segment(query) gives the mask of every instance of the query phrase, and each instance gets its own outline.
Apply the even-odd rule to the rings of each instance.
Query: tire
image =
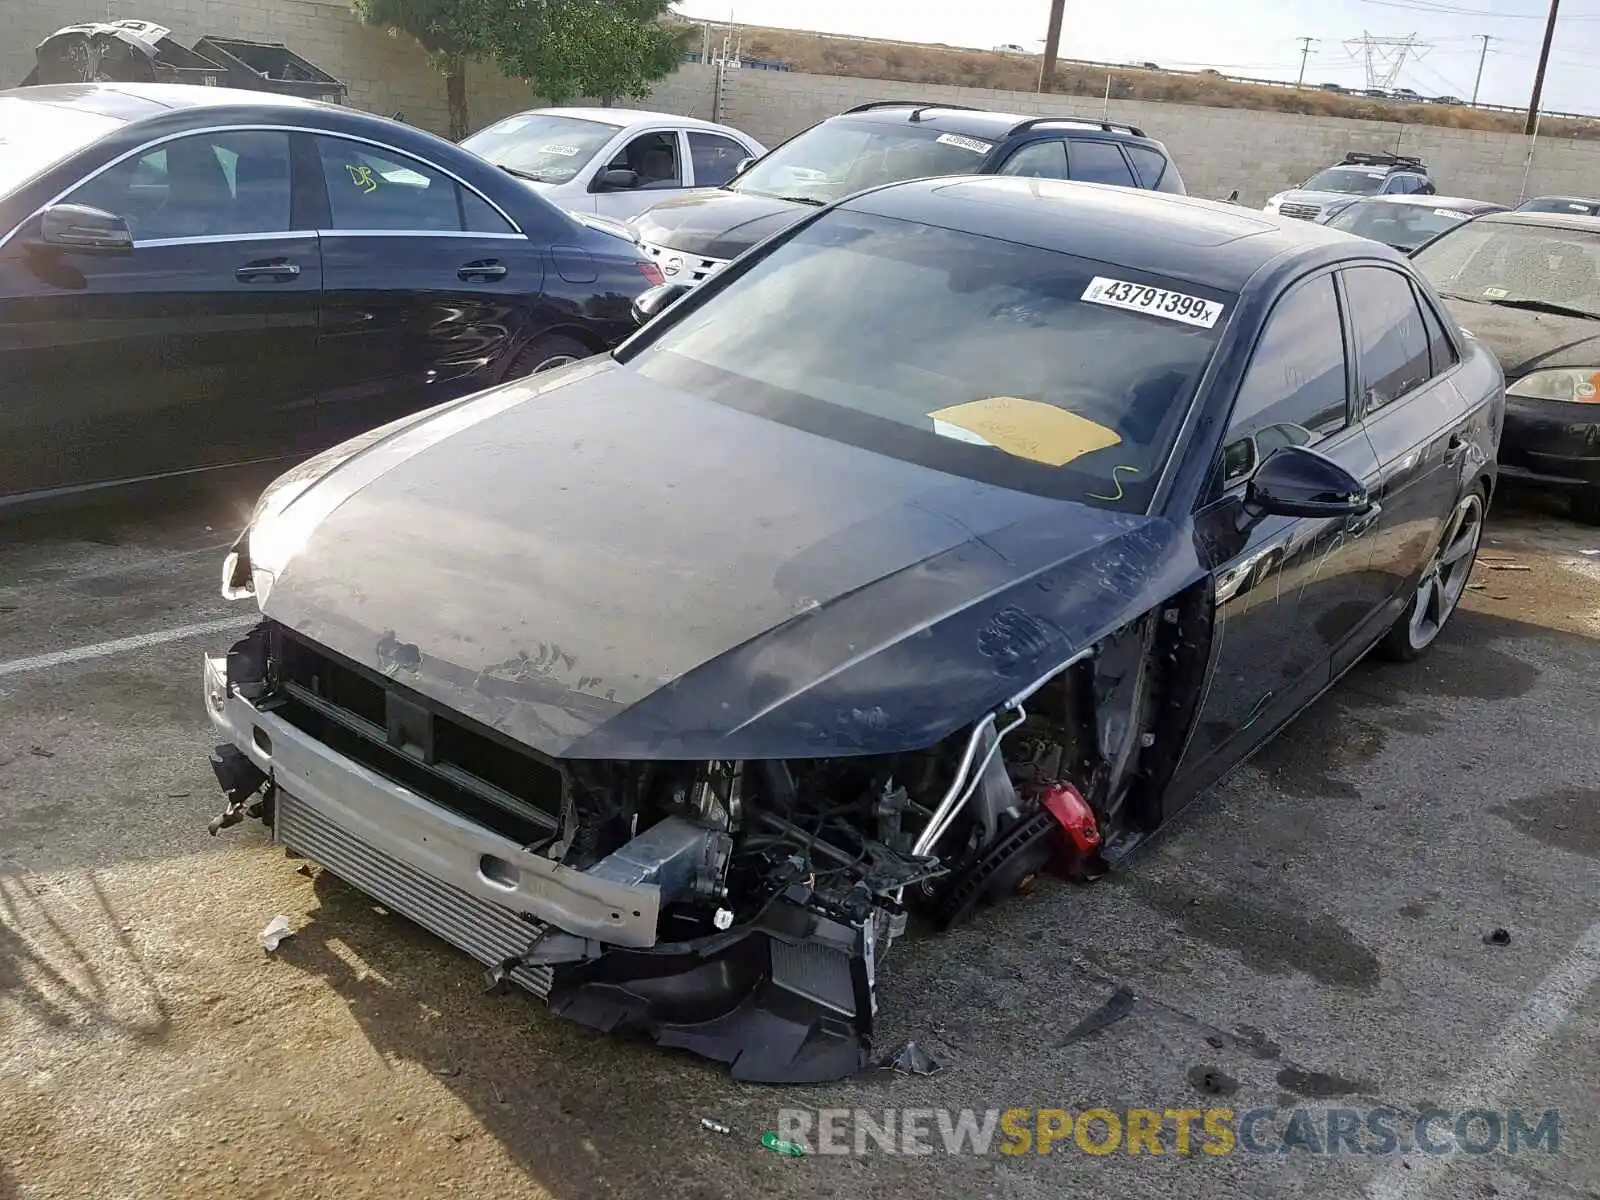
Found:
[[[1440,545],[1418,582],[1416,590],[1404,611],[1377,645],[1382,656],[1393,661],[1407,662],[1416,660],[1430,649],[1459,605],[1475,562],[1483,530],[1486,507],[1483,490],[1476,488],[1462,497],[1453,511]]]
[[[503,378],[508,381],[555,368],[593,355],[597,352],[575,338],[558,334],[544,334],[535,337],[515,355]]]
[[[1570,511],[1573,519],[1584,524],[1600,526],[1600,488],[1587,488],[1573,493],[1570,498]]]

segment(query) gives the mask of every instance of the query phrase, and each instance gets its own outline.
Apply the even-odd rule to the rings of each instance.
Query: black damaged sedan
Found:
[[[1416,253],[1415,266],[1432,281],[1462,324],[1500,359],[1507,382],[1507,414],[1500,452],[1501,469],[1508,480],[1567,493],[1574,518],[1600,526],[1600,216],[1519,211],[1487,215],[1455,228]]]
[[[574,1020],[724,1060],[739,1079],[811,1081],[847,1076],[870,1062],[877,972],[911,919],[949,927],[1049,871],[1092,879],[1273,733],[1373,647],[1404,660],[1428,650],[1463,594],[1493,487],[1504,380],[1403,257],[1384,246],[1314,225],[1127,189],[1038,180],[967,178],[894,184],[820,210],[692,292],[656,291],[638,305],[652,319],[617,351],[374,430],[283,477],[266,494],[223,567],[223,594],[260,605],[262,623],[204,669],[206,705],[223,738],[213,762],[229,800],[213,828],[258,815],[281,842],[442,936]]]

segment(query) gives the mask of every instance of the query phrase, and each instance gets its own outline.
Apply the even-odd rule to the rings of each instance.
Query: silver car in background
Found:
[[[633,109],[560,107],[530,110],[514,114],[467,137],[460,144],[525,182],[568,211],[621,221],[688,189],[720,186],[733,177],[742,161],[766,153],[763,145],[739,130],[695,118]]]

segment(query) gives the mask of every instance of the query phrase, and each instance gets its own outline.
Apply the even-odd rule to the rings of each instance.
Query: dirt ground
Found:
[[[928,1078],[881,1072],[818,1089],[744,1087],[701,1061],[599,1036],[553,1018],[525,996],[489,994],[476,964],[317,869],[283,857],[254,822],[208,838],[204,825],[218,808],[199,693],[200,651],[228,640],[214,625],[237,614],[216,596],[216,572],[238,508],[200,504],[122,513],[0,540],[0,1198],[513,1197],[1068,1196],[1600,1197],[1595,1080],[1600,1078],[1600,738],[1600,537],[1538,502],[1497,511],[1463,612],[1422,664],[1360,667],[1240,773],[1196,803],[1123,870],[1087,888],[1053,882],[949,937],[898,944],[882,972],[883,1047],[914,1036],[944,1068]],[[758,1144],[782,1107],[1203,1106],[1206,1078],[1232,1084],[1230,1104],[1388,1106],[1410,1115],[1434,1105],[1561,1111],[1559,1153],[1364,1157],[903,1156],[777,1157]],[[1123,1018],[1091,1036],[1073,1030],[1123,988],[1133,999]],[[296,933],[270,954],[255,935],[277,913]]]

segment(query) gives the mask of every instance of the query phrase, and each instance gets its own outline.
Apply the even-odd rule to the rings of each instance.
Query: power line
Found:
[[[1491,17],[1499,19],[1542,19],[1538,13],[1509,13],[1490,9],[1472,8],[1449,4],[1428,2],[1424,0],[1361,0],[1367,4],[1420,12],[1453,15],[1469,15]],[[1568,19],[1574,21],[1600,21],[1600,15],[1575,15]]]

